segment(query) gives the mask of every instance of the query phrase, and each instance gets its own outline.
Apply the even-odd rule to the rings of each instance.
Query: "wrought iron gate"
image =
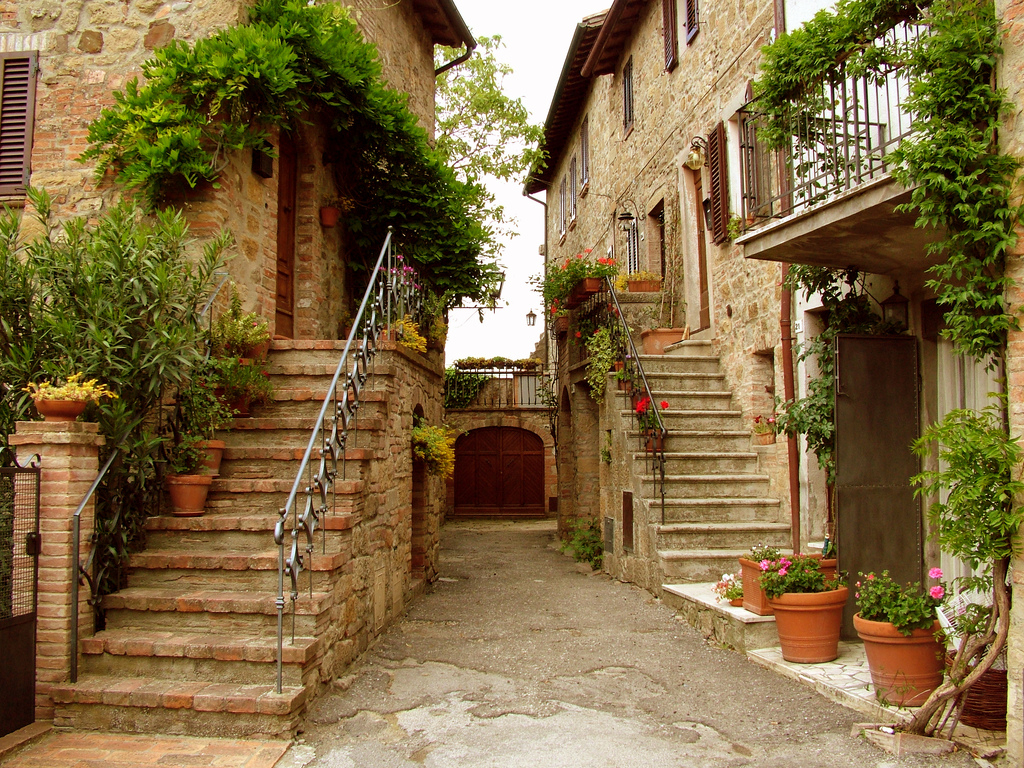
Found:
[[[39,534],[39,509],[40,469],[34,456],[27,467],[18,466],[0,467],[0,656],[3,660],[0,667],[0,737],[34,722],[36,665],[35,652]]]

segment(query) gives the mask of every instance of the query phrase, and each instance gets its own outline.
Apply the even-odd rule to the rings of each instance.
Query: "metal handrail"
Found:
[[[349,426],[359,407],[359,392],[369,376],[369,366],[378,352],[377,345],[380,332],[395,319],[407,315],[418,317],[422,310],[422,295],[411,268],[400,264],[401,256],[396,257],[391,246],[393,233],[390,227],[318,416],[286,503],[274,528],[274,540],[279,549],[277,611],[277,658],[276,691],[282,693],[283,663],[283,625],[285,601],[284,578],[289,577],[292,608],[292,642],[295,635],[295,605],[299,595],[299,576],[307,568],[306,557],[311,558],[314,547],[314,538],[322,517],[329,512],[328,496],[333,490],[340,457],[343,471]],[[302,492],[305,496],[301,514],[297,502],[304,474],[310,469],[311,457],[319,439],[319,466]],[[285,554],[287,521],[291,517],[289,552]],[[339,382],[348,365],[348,371],[339,395]],[[386,256],[388,260],[386,272],[381,270]],[[304,537],[306,546],[300,547],[299,538]],[[333,405],[333,414],[328,418],[328,410]],[[312,596],[312,575],[308,586]]]

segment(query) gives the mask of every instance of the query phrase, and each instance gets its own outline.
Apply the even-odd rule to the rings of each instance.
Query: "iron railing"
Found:
[[[849,74],[845,63],[839,63],[831,74],[802,91],[800,104],[783,117],[784,131],[792,138],[785,149],[770,151],[757,136],[766,119],[753,101],[739,111],[741,169],[742,225],[746,231],[770,220],[796,214],[889,173],[891,151],[914,132],[914,115],[904,107],[909,93],[909,79],[904,69],[896,68],[882,76]],[[922,26],[904,23],[879,36],[874,45],[895,49],[909,43],[926,32]],[[808,103],[817,106],[809,112],[802,106]]]
[[[303,571],[310,569],[316,531],[332,507],[328,500],[334,492],[335,478],[344,478],[346,446],[350,427],[358,410],[360,393],[371,373],[371,365],[378,351],[379,337],[384,327],[407,315],[416,321],[422,313],[422,292],[415,273],[392,251],[392,234],[389,230],[313,429],[291,490],[274,529],[274,539],[279,551],[277,611],[277,659],[276,692],[282,693],[283,659],[283,627],[285,603],[285,576],[289,578],[292,613],[292,643],[295,638],[295,609],[299,594],[299,579]],[[310,573],[309,590],[312,597],[313,585]],[[315,469],[313,458],[315,449],[318,454]]]
[[[446,371],[445,380],[444,405],[446,410],[475,409],[485,409],[548,408],[548,399],[544,395],[545,389],[550,390],[551,375],[542,371],[517,368],[483,367],[450,369]]]

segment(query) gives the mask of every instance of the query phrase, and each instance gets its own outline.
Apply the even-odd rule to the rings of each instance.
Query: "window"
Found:
[[[570,225],[576,220],[577,212],[578,189],[577,182],[577,159],[574,155],[570,163],[569,182],[569,194],[568,213]]]
[[[585,189],[589,185],[590,175],[589,148],[589,117],[585,117],[582,124],[580,132],[580,171],[581,175],[580,179],[581,189]]]
[[[718,245],[728,239],[729,196],[728,185],[727,149],[724,123],[720,121],[708,139],[708,164],[710,176],[710,190],[711,232],[713,240]]]
[[[632,129],[634,121],[633,67],[632,55],[627,61],[623,69],[622,80],[623,78],[623,119],[624,131],[628,133]]]
[[[627,231],[627,246],[626,253],[627,273],[633,273],[641,271],[640,265],[639,232],[638,221],[634,218],[630,219]]]
[[[670,72],[676,67],[678,60],[677,18],[676,5],[676,0],[662,0],[663,14],[663,27],[665,54],[665,69]]]
[[[686,42],[688,46],[697,34],[699,30],[699,17],[698,0],[685,0],[686,4]]]
[[[559,193],[559,209],[560,235],[565,236],[567,225],[567,216],[566,179],[563,177],[560,184]]]
[[[0,53],[0,194],[7,195],[24,194],[29,177],[35,90],[36,53],[19,53]]]

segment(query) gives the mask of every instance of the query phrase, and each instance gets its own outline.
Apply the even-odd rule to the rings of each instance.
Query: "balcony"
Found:
[[[850,75],[841,63],[829,78],[811,87],[810,95],[821,107],[812,118],[797,110],[786,121],[791,145],[780,151],[769,151],[757,136],[765,118],[749,104],[739,115],[743,234],[736,240],[748,258],[843,268],[852,266],[867,272],[896,275],[923,270],[935,262],[924,247],[940,237],[936,231],[915,228],[916,213],[899,211],[897,207],[910,201],[910,193],[890,176],[891,151],[914,132],[914,116],[904,107],[910,83],[898,68],[883,78]],[[901,44],[924,32],[922,27],[901,24],[875,43],[879,45]]]
[[[539,370],[524,370],[516,368],[492,367],[453,368],[446,371],[444,401],[446,410],[498,410],[521,409],[547,409],[553,404],[551,376]]]

